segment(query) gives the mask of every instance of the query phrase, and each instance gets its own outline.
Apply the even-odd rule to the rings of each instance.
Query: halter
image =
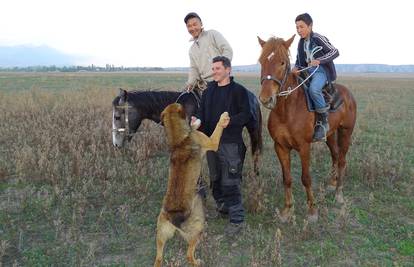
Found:
[[[131,133],[130,129],[129,128],[129,120],[128,116],[129,112],[129,108],[131,108],[128,104],[128,102],[126,102],[125,105],[120,105],[116,106],[117,108],[124,109],[125,118],[124,125],[125,123],[125,127],[123,128],[114,128],[113,127],[112,132],[119,133],[123,133],[125,137],[132,137],[134,133]]]
[[[288,75],[290,72],[290,62],[286,67],[285,69],[284,76],[282,81],[278,79],[272,75],[266,75],[266,76],[261,78],[261,84],[263,84],[263,82],[267,80],[271,80],[275,82],[279,85],[280,89],[281,90],[285,84],[287,80]],[[278,95],[278,96],[282,93],[287,91],[281,91]],[[290,87],[287,89],[290,90]]]

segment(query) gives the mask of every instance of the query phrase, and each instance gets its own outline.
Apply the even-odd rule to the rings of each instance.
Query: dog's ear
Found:
[[[180,104],[179,103],[178,112],[179,114],[182,119],[186,119],[186,115],[184,107]]]
[[[161,111],[160,120],[161,125],[165,126],[164,125],[164,121],[165,113],[165,109],[162,113]]]

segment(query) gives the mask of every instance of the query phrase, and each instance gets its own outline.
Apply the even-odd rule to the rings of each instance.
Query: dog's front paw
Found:
[[[226,128],[228,125],[230,121],[230,118],[228,112],[223,112],[220,117],[219,124],[221,127]]]

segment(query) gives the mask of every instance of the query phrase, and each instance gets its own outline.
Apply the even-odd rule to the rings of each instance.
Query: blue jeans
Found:
[[[322,110],[326,107],[326,103],[323,96],[322,91],[323,88],[327,81],[327,76],[325,71],[323,67],[319,66],[318,70],[315,72],[311,78],[311,80],[309,88],[309,93],[312,101],[314,105],[316,111],[321,110]],[[316,67],[313,67],[308,70],[308,74],[312,74]]]

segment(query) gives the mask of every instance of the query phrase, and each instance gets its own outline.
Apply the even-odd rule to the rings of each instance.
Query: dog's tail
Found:
[[[168,220],[175,226],[178,228],[180,228],[181,224],[189,217],[188,213],[183,210],[168,210],[167,212],[168,216]]]

